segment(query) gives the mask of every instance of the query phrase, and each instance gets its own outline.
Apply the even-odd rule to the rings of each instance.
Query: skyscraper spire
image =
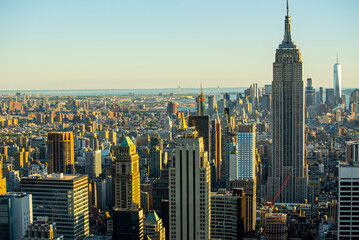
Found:
[[[287,16],[289,16],[289,4],[288,0],[287,1]]]
[[[287,14],[285,18],[285,29],[284,38],[282,42],[279,46],[280,49],[291,48],[296,48],[296,46],[293,41],[292,39],[291,32],[291,22],[289,14],[289,4],[288,0],[287,1]]]

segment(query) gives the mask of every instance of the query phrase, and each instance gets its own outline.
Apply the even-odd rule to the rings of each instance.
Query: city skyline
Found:
[[[20,3],[6,1],[0,2],[0,28],[4,37],[0,40],[3,56],[0,60],[0,76],[3,80],[2,89],[85,89],[169,88],[198,86],[201,81],[205,87],[244,87],[255,81],[261,86],[271,83],[272,77],[271,61],[273,63],[272,49],[277,47],[283,33],[283,25],[281,17],[286,12],[282,9],[286,1],[280,0],[268,2],[262,0],[254,3],[229,1],[224,4],[216,1],[170,2],[157,0],[147,3],[142,1],[107,3],[96,1],[79,1],[75,3],[63,1]],[[336,54],[339,53],[339,61],[343,67],[343,89],[355,87],[358,48],[353,47],[359,35],[353,28],[359,21],[355,13],[359,6],[357,1],[320,1],[312,2],[306,1],[290,1],[290,12],[292,17],[295,43],[301,46],[304,64],[303,78],[311,77],[315,88],[320,86],[333,88],[332,66],[336,61]]]

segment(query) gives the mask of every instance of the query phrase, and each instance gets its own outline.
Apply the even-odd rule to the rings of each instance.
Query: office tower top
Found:
[[[0,195],[0,239],[5,240],[18,240],[22,239],[26,232],[27,226],[32,223],[33,219],[33,212],[32,195],[24,193],[8,193]]]
[[[136,151],[136,146],[129,137],[126,137],[120,145],[116,148],[115,173],[114,179],[115,187],[115,206],[119,208],[131,209],[140,207],[140,183],[139,160],[139,156]]]
[[[312,86],[312,78],[307,78],[307,85],[305,89],[305,101],[306,107],[314,106],[315,104],[315,90]]]
[[[196,101],[197,103],[197,115],[200,116],[204,116],[206,115],[205,102],[205,96],[203,92],[202,85],[201,83],[201,94],[197,97]]]
[[[292,39],[291,32],[291,20],[289,14],[289,7],[288,0],[287,1],[287,14],[285,18],[285,29],[284,38],[282,42],[279,46],[279,49],[296,49],[297,47],[294,43]]]
[[[169,168],[169,188],[170,192],[169,196],[170,208],[170,240],[181,239],[186,239],[190,240],[199,239],[210,239],[210,202],[211,178],[210,167],[206,151],[204,151],[203,139],[194,132],[180,136],[176,140],[175,155],[174,164],[174,168]]]
[[[57,174],[53,173],[46,176],[32,175],[21,179],[21,191],[32,194],[33,200],[33,205],[34,217],[49,217],[50,221],[56,223],[57,229],[57,233],[67,239],[77,239],[89,235],[89,207],[88,200],[89,196],[88,187],[88,176],[84,175],[62,174],[64,173]]]
[[[285,30],[284,39],[276,51],[275,60],[273,64],[273,77],[272,88],[273,92],[272,121],[272,136],[273,140],[272,149],[272,162],[269,169],[268,188],[268,200],[272,200],[290,173],[292,174],[286,186],[279,197],[278,202],[303,202],[307,197],[308,172],[304,152],[304,100],[303,96],[302,63],[300,51],[292,41],[290,20],[288,2],[287,3],[287,14],[285,18]]]
[[[74,164],[74,140],[72,132],[49,132],[48,135],[48,157],[47,155],[48,161],[48,173],[60,173],[73,174],[75,173]]]
[[[341,65],[338,61],[338,57],[337,56],[337,61],[334,65],[334,90],[335,104],[340,103],[337,101],[340,101],[342,94],[341,83],[342,85],[341,73],[341,69],[342,69]]]
[[[211,141],[210,122],[210,118],[207,114],[206,116],[189,116],[189,118],[188,122],[190,127],[195,127],[195,129],[198,133],[198,136],[203,138],[204,150],[207,151],[208,155],[208,159],[211,160],[211,153],[210,155],[211,149]]]

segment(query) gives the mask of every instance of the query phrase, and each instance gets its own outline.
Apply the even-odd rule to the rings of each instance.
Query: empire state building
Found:
[[[276,202],[281,202],[286,203],[291,202],[300,203],[307,199],[308,189],[308,168],[306,162],[304,147],[304,131],[305,127],[304,114],[304,105],[302,71],[302,64],[300,51],[294,43],[291,34],[291,22],[289,14],[288,0],[287,1],[287,14],[285,18],[285,28],[284,39],[276,51],[275,60],[273,64],[272,98],[273,103],[272,112],[272,137],[273,135],[272,162],[269,171],[267,187],[267,197],[271,202],[287,178],[288,180],[280,195]]]

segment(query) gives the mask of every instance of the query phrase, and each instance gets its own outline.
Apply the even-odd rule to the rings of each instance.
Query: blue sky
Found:
[[[2,0],[0,4],[0,76],[2,89],[60,89],[133,88],[198,87],[201,81],[205,87],[244,87],[256,82],[261,86],[272,82],[272,65],[276,48],[283,38],[285,9],[285,0],[262,0],[254,1],[232,0],[125,0],[114,1],[98,0],[20,0],[16,1]],[[293,38],[302,53],[304,79],[308,76],[312,77],[314,86],[333,87],[333,65],[339,51],[339,60],[343,67],[343,87],[358,87],[359,55],[358,41],[359,37],[359,0],[291,0],[290,4]]]

